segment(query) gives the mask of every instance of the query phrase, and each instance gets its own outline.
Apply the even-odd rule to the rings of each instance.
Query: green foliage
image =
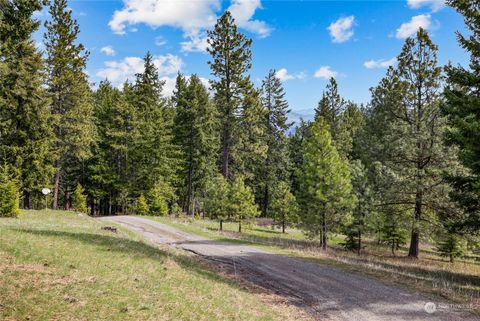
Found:
[[[49,14],[50,20],[45,23],[46,31],[44,36],[46,51],[47,87],[52,99],[50,109],[54,117],[55,144],[54,153],[56,157],[56,175],[54,184],[53,207],[57,210],[59,195],[61,190],[67,195],[79,180],[82,170],[83,162],[91,156],[91,148],[96,139],[96,129],[93,120],[93,104],[91,92],[88,82],[88,78],[85,71],[88,55],[83,45],[77,43],[80,29],[76,20],[72,18],[72,12],[68,7],[67,0],[53,0],[49,8]],[[65,198],[63,203],[67,204],[69,200]]]
[[[297,196],[301,207],[301,219],[303,226],[310,237],[320,236],[321,246],[326,249],[329,231],[339,227],[342,221],[348,220],[351,210],[355,204],[355,198],[352,194],[352,188],[348,163],[341,157],[336,149],[331,137],[328,126],[322,117],[318,117],[309,129],[308,134],[302,144],[303,161],[298,169],[299,191]]]
[[[239,222],[239,232],[241,232],[242,222],[249,222],[260,214],[258,208],[258,207],[255,203],[254,196],[250,187],[246,186],[243,177],[239,175],[235,177],[230,187],[229,196],[229,213],[232,220]]]
[[[147,202],[147,200],[143,194],[142,194],[137,198],[136,205],[136,214],[141,215],[146,215],[150,213],[150,208]]]
[[[298,223],[299,219],[299,207],[297,202],[295,196],[291,193],[289,185],[285,182],[280,182],[273,186],[272,196],[271,201],[269,205],[269,212],[274,220],[274,222],[282,226],[282,232],[285,232],[285,228],[287,224],[294,224]]]
[[[79,184],[77,184],[72,196],[72,205],[74,210],[78,212],[86,213],[87,211],[87,197],[86,197],[84,188]]]
[[[166,198],[167,197],[162,187],[166,185],[164,184],[158,184],[150,191],[148,199],[149,209],[149,213],[153,215],[164,216],[168,215],[168,206]]]
[[[446,104],[442,108],[448,119],[449,129],[446,136],[448,143],[457,147],[459,160],[469,171],[458,171],[447,176],[452,186],[451,199],[459,205],[464,211],[463,215],[455,215],[449,218],[455,220],[455,229],[477,234],[480,230],[480,167],[479,163],[480,155],[480,21],[478,15],[479,7],[476,1],[451,0],[447,2],[463,16],[467,27],[470,31],[467,37],[457,32],[457,38],[462,48],[470,54],[470,63],[469,68],[451,65],[447,66],[448,85],[445,91]]]
[[[250,84],[250,79],[246,74],[251,67],[251,58],[252,54],[250,49],[252,41],[238,31],[237,27],[233,18],[230,12],[226,11],[218,20],[213,30],[208,31],[208,44],[211,45],[207,49],[213,59],[208,62],[210,66],[212,74],[215,78],[211,82],[211,86],[214,93],[214,100],[218,110],[221,145],[221,152],[220,161],[222,174],[227,178],[230,178],[229,166],[232,161],[231,157],[232,149],[238,133],[238,125],[240,108]]]
[[[0,217],[17,217],[19,214],[19,197],[17,187],[14,181],[9,173],[9,166],[5,163],[0,174]]]
[[[455,259],[461,257],[466,253],[467,247],[466,241],[462,239],[460,235],[452,233],[450,233],[444,237],[444,239],[438,242],[438,246],[437,250],[439,251],[441,256],[449,258],[450,262],[454,262]]]
[[[407,234],[406,230],[402,228],[398,221],[394,218],[387,221],[387,223],[383,226],[382,231],[382,240],[391,247],[391,251],[394,256],[397,249],[398,251],[399,246],[405,244],[407,238]],[[396,215],[390,215],[394,217]]]
[[[193,207],[194,197],[205,192],[206,185],[208,181],[214,174],[216,169],[217,155],[219,144],[219,136],[217,130],[217,125],[216,110],[209,97],[208,92],[198,76],[192,75],[188,82],[180,73],[177,77],[175,93],[173,98],[176,108],[176,112],[174,120],[173,131],[175,144],[177,144],[182,153],[181,157],[183,161],[181,165],[180,174],[182,188],[180,189],[183,206],[188,215],[192,215]]]
[[[205,203],[204,202],[205,211],[209,214],[211,218],[215,219],[221,222],[229,218],[230,208],[229,191],[230,193],[229,185],[222,175],[217,175],[208,182]]]
[[[49,98],[44,86],[44,62],[41,55],[36,48],[32,36],[39,26],[39,21],[32,19],[32,14],[42,8],[42,1],[5,1],[2,5],[2,10],[0,22],[0,143],[0,155],[10,166],[12,173],[18,181],[23,197],[23,204],[25,208],[30,208],[30,196],[48,183],[53,172],[53,159],[51,151],[53,144],[52,118],[49,111]]]

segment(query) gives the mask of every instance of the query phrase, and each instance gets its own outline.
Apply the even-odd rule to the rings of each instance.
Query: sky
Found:
[[[438,59],[441,66],[450,62],[466,65],[469,57],[458,45],[455,36],[456,31],[466,33],[462,17],[441,0],[341,1],[306,0],[302,1],[266,0],[125,0],[113,1],[71,0],[69,5],[82,30],[78,38],[90,52],[87,71],[93,86],[103,79],[108,79],[118,87],[127,79],[134,80],[134,74],[142,71],[142,59],[148,50],[153,55],[161,78],[165,80],[164,95],[171,95],[175,77],[179,71],[187,75],[197,73],[206,83],[212,78],[207,62],[211,58],[207,52],[206,31],[212,28],[217,18],[226,10],[231,11],[241,32],[253,39],[251,78],[258,87],[270,69],[274,69],[283,83],[291,110],[291,117],[294,121],[299,117],[310,118],[330,77],[335,77],[339,85],[340,94],[345,98],[360,103],[368,103],[370,96],[369,89],[377,84],[384,75],[388,66],[395,63],[395,58],[399,53],[406,38],[413,35],[420,26],[428,30],[432,39],[439,47]],[[41,28],[35,36],[39,48],[43,49]],[[48,13],[44,10],[35,14],[38,19],[48,19]]]

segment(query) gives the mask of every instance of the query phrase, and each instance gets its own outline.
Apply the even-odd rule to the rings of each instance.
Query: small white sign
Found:
[[[46,195],[50,194],[51,192],[52,191],[48,188],[43,188],[42,191],[43,194]]]

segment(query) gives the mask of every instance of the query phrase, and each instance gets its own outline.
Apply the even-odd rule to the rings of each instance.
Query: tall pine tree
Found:
[[[53,138],[50,124],[52,120],[49,108],[49,97],[43,86],[44,79],[43,60],[32,39],[32,34],[39,28],[39,22],[32,18],[32,14],[43,7],[41,1],[6,1],[1,3],[2,9],[0,24],[0,59],[1,63],[0,94],[0,157],[5,160],[14,173],[20,185],[23,196],[23,207],[29,208],[32,194],[38,196],[42,187],[48,186],[50,178],[53,172],[51,148]]]
[[[212,90],[214,91],[214,99],[219,113],[221,142],[221,154],[220,161],[221,171],[224,177],[230,179],[230,167],[232,160],[232,149],[234,144],[234,140],[238,133],[238,115],[240,112],[241,105],[244,100],[245,92],[248,88],[250,83],[249,76],[245,75],[251,67],[251,52],[250,48],[252,41],[239,32],[230,11],[226,11],[218,20],[213,30],[208,32],[208,42],[210,46],[208,50],[213,59],[209,63],[211,72],[215,79],[211,81]]]
[[[79,182],[85,159],[91,156],[91,148],[95,140],[95,128],[93,120],[93,109],[92,98],[85,71],[88,54],[85,50],[83,45],[76,42],[80,31],[77,21],[72,18],[72,13],[68,6],[67,0],[53,0],[49,9],[51,20],[46,22],[45,42],[47,57],[46,61],[48,74],[47,86],[52,98],[51,109],[56,118],[54,127],[56,136],[55,148],[56,162],[56,173],[54,178],[53,205],[54,209],[58,209],[59,195],[62,190],[64,194],[63,201],[64,207],[68,208],[70,200],[70,194]]]

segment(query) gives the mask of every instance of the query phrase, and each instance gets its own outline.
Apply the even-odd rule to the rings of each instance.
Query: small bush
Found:
[[[136,213],[140,215],[145,215],[149,214],[150,210],[149,206],[146,199],[142,193],[138,198],[137,200]]]
[[[0,217],[17,217],[19,214],[19,202],[18,191],[16,186],[14,182],[10,181],[0,181]]]
[[[87,198],[85,194],[84,193],[85,191],[83,187],[79,184],[77,184],[77,185],[72,196],[72,206],[74,210],[78,212],[85,213],[87,212]]]

